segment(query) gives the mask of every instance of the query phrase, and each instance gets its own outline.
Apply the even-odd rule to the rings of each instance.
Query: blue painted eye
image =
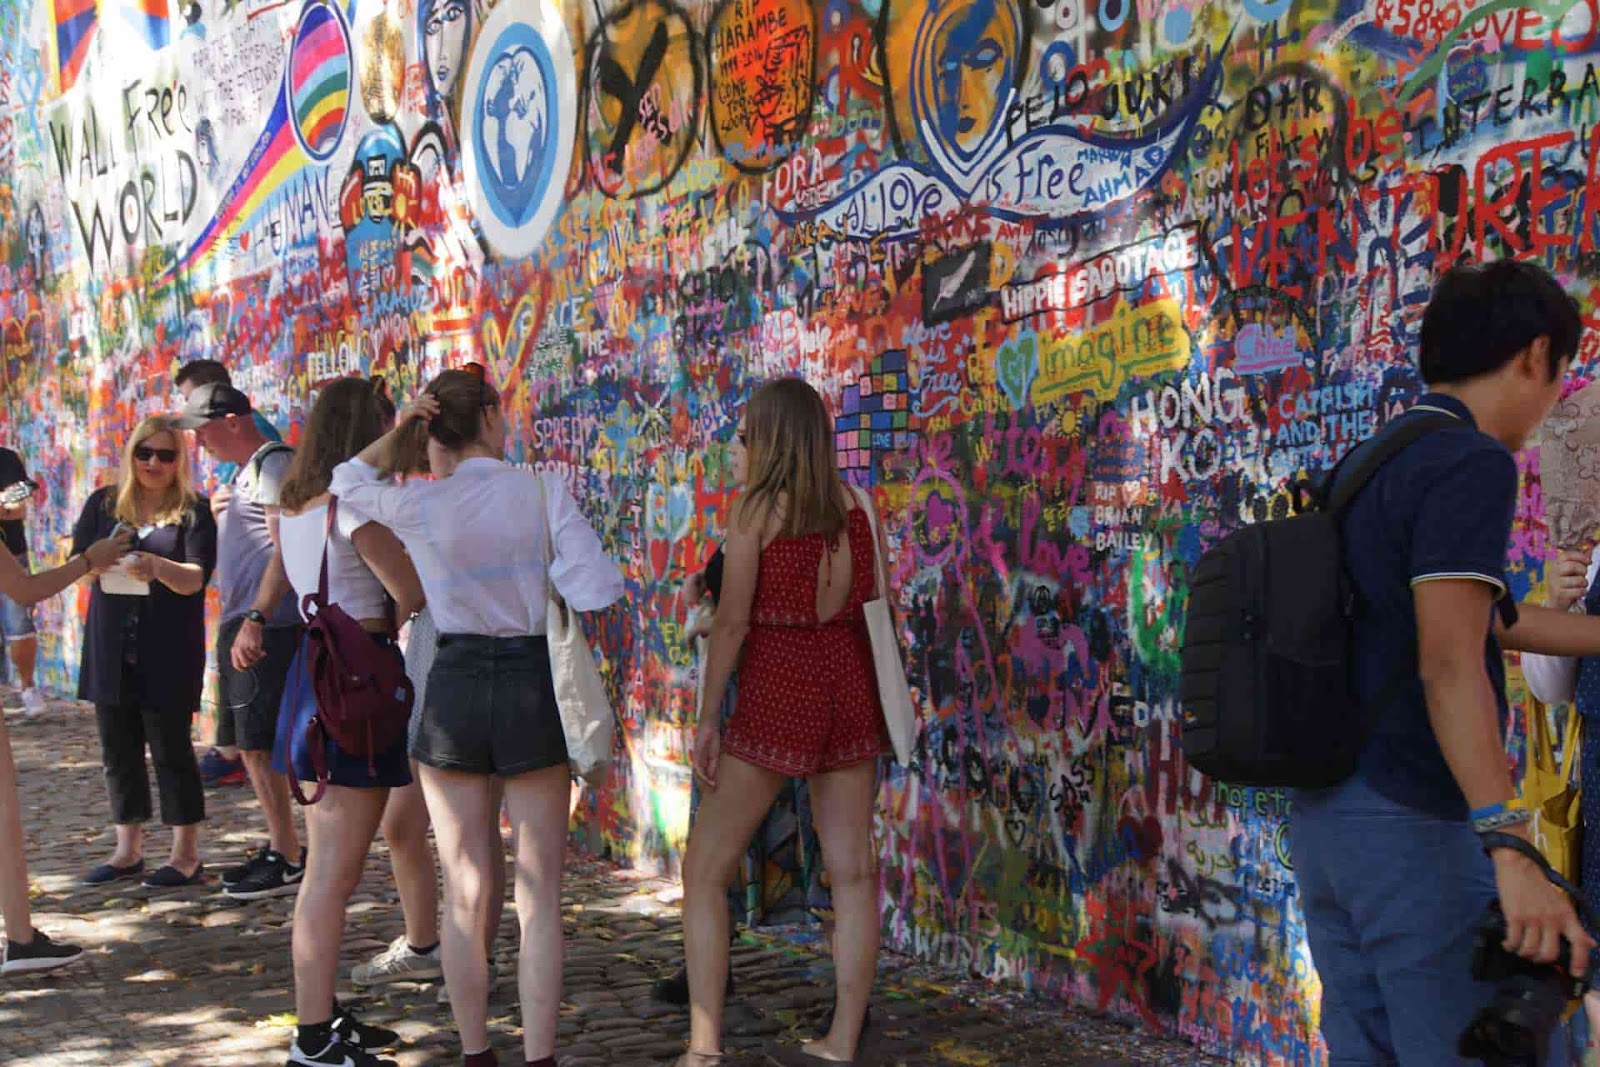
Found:
[[[966,61],[967,65],[975,69],[985,69],[1000,61],[1002,57],[1002,52],[1000,46],[990,38],[969,54]]]

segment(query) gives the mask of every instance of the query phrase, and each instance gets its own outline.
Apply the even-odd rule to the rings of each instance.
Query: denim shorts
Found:
[[[0,594],[0,634],[9,642],[36,636],[36,626],[33,606],[21,604],[7,596]],[[29,568],[29,562],[26,556],[16,558],[26,572]]]
[[[410,755],[423,764],[444,770],[507,777],[565,764],[569,758],[556,702],[547,640],[542,636],[496,638],[482,635],[441,634]]]
[[[311,680],[305,640],[303,639],[290,668],[282,699],[273,754],[273,768],[282,774],[294,774],[300,782],[316,781],[312,743],[307,735],[308,727],[318,708]],[[399,788],[410,784],[412,778],[405,737],[401,737],[385,751],[371,760],[347,753],[331,738],[326,741],[324,755],[329,784],[347,788]],[[398,658],[401,652],[391,644],[392,653]]]

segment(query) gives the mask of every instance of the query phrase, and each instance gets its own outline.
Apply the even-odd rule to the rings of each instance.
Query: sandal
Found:
[[[801,1046],[787,1045],[771,1050],[769,1054],[774,1060],[786,1067],[854,1067],[860,1062],[858,1049],[858,1058],[849,1060],[835,1060],[813,1054]]]

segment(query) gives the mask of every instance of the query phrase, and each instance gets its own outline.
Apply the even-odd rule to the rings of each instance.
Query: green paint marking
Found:
[[[1476,24],[1494,14],[1504,11],[1527,9],[1543,17],[1547,26],[1556,27],[1581,0],[1490,0],[1486,4],[1475,9],[1439,43],[1431,57],[1418,68],[1405,85],[1400,95],[1400,102],[1407,102],[1428,83],[1434,79],[1442,68],[1454,43]]]

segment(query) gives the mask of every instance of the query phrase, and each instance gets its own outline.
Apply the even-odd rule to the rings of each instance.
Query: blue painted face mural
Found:
[[[472,0],[418,0],[419,43],[430,97],[443,101],[453,100],[457,84],[466,65],[468,48],[473,34],[473,17]]]

